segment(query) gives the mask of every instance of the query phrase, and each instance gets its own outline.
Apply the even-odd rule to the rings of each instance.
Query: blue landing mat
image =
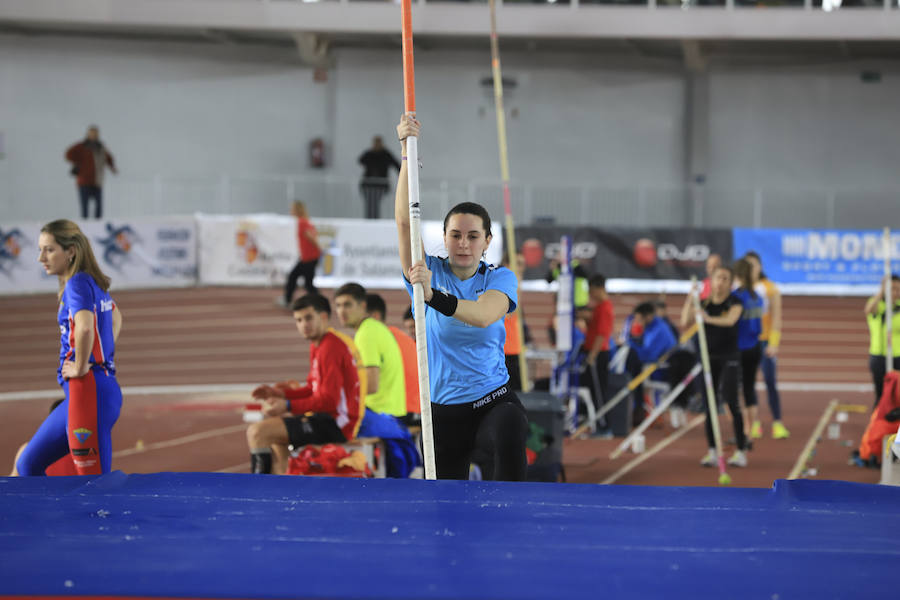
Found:
[[[403,480],[366,480],[214,474],[177,474],[127,475],[117,472],[95,478],[0,478],[0,595],[92,595],[184,597],[353,598],[749,598],[770,600],[885,597],[895,591],[900,564],[900,488],[827,481],[777,481],[773,489],[680,488]]]

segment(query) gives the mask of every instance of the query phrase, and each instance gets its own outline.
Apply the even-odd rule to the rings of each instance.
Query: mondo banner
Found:
[[[526,268],[525,279],[543,279],[548,272],[551,260],[558,258],[561,235],[573,235],[572,257],[590,274],[601,274],[608,278],[635,279],[684,280],[692,276],[705,277],[705,263],[710,254],[719,254],[726,264],[732,260],[732,235],[730,229],[685,229],[573,228],[554,226],[522,226],[516,228],[516,238],[520,242]]]
[[[861,287],[867,291],[878,284],[884,273],[884,252],[881,231],[822,230],[773,229],[734,229],[734,253],[740,255],[751,250],[759,253],[764,270],[769,278],[780,283],[795,284],[812,292],[818,287],[821,293],[827,288],[831,293],[858,293]],[[900,267],[900,234],[893,234],[891,241],[892,270],[896,273]]]

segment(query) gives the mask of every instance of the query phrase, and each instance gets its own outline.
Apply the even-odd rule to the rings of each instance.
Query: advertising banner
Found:
[[[148,287],[181,287],[195,285],[197,276],[196,231],[193,217],[172,217],[129,220],[78,221],[78,225],[88,238],[102,271],[112,279],[113,289]],[[0,224],[0,294],[13,294],[57,291],[58,278],[45,275],[38,261],[38,240],[43,223]]]
[[[734,253],[739,256],[750,250],[757,252],[760,256],[764,271],[771,280],[784,284],[795,284],[785,289],[801,293],[825,293],[867,293],[873,290],[882,279],[884,270],[884,255],[881,231],[773,229],[739,229],[734,229]],[[900,271],[900,234],[892,234],[891,245],[892,272]]]
[[[524,279],[529,280],[544,279],[549,269],[551,260],[558,258],[561,235],[573,236],[572,258],[590,274],[601,274],[609,279],[648,280],[688,280],[693,275],[705,277],[705,261],[713,252],[720,255],[727,265],[732,259],[732,237],[730,229],[669,229],[595,228],[591,227],[575,228],[559,226],[522,226],[516,228],[516,238],[521,247],[526,268]]]
[[[204,285],[266,285],[281,286],[298,259],[296,222],[292,217],[276,215],[219,216],[198,215],[200,245],[200,283]],[[329,288],[351,281],[373,288],[402,288],[396,226],[391,220],[335,219],[313,219],[323,251],[318,267],[315,281],[317,286]],[[422,223],[422,235],[427,253],[445,257],[441,222],[427,221]],[[499,264],[502,250],[502,232],[496,232],[485,259],[490,263]]]
[[[295,265],[298,254],[296,236],[296,221],[292,217],[276,215],[251,215],[243,216],[221,215],[196,215],[200,243],[199,254],[199,284],[204,285],[270,285],[275,283]]]

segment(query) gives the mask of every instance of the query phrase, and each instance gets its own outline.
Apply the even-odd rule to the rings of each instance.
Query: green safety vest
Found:
[[[586,306],[589,304],[589,282],[586,277],[573,277],[573,299],[575,307],[578,308]],[[561,271],[559,267],[558,267],[552,271],[554,279],[558,279]],[[580,264],[577,260],[571,262],[571,267],[573,270]]]
[[[884,356],[886,353],[886,330],[885,317],[886,303],[883,301],[879,301],[876,313],[867,315],[867,319],[870,335],[870,355],[879,356]],[[900,356],[900,301],[895,306],[892,317],[892,355],[896,357]]]

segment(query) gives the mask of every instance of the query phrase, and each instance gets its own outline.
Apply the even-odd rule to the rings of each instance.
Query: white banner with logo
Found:
[[[194,220],[191,216],[126,220],[76,221],[88,238],[102,271],[111,278],[113,289],[165,287],[182,287],[195,285],[197,273],[197,234]],[[0,224],[0,295],[57,291],[58,281],[55,276],[47,276],[38,261],[38,240],[43,223]]]
[[[200,285],[283,285],[286,277],[298,260],[296,221],[292,217],[275,215],[218,216],[198,214],[200,277]],[[331,288],[353,281],[372,288],[402,288],[395,222],[389,220],[313,219],[323,252],[317,270],[315,282],[317,286]],[[422,222],[423,238],[428,254],[446,256],[443,243],[441,221]],[[498,265],[502,254],[502,232],[497,231],[492,241],[485,260]]]

